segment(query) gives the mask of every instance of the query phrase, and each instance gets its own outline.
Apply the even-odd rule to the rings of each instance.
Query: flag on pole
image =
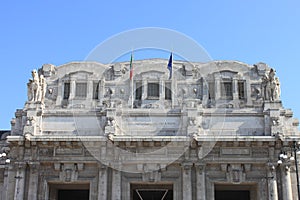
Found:
[[[130,80],[132,80],[133,74],[133,54],[131,54],[130,65]]]
[[[171,53],[167,67],[170,72],[169,79],[173,78],[172,77],[172,53]]]

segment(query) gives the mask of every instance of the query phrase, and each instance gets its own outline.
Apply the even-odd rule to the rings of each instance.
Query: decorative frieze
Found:
[[[54,149],[54,156],[66,156],[83,155],[84,151],[83,152],[83,148],[70,148],[58,147]]]
[[[54,169],[57,171],[59,171],[59,177],[60,181],[67,182],[73,182],[77,180],[78,178],[78,172],[83,170],[84,168],[84,164],[82,163],[54,163]]]
[[[221,155],[224,156],[231,156],[235,155],[242,156],[250,156],[251,154],[251,149],[249,148],[235,148],[224,147],[220,148]]]

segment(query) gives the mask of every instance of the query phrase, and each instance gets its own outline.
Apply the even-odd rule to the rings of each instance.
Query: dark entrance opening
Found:
[[[250,191],[240,190],[216,190],[215,193],[215,200],[250,200]]]
[[[134,200],[173,200],[173,185],[171,184],[132,184],[131,187],[131,199]]]
[[[215,198],[213,199],[218,200],[252,200],[256,199],[257,193],[257,184],[253,183],[247,184],[230,184],[218,183],[214,185],[215,187],[214,194]]]
[[[89,200],[90,192],[90,184],[88,183],[75,183],[71,184],[53,183],[49,183],[49,199],[54,200]]]
[[[89,200],[89,190],[58,190],[58,200]]]

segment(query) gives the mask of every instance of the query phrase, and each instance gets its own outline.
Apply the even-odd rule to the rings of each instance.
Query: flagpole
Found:
[[[174,93],[174,89],[175,89],[173,77],[173,71],[174,67],[173,62],[173,54],[172,56],[172,62],[171,60],[172,64],[171,77],[171,84],[172,82],[171,86],[172,84],[171,89],[172,87],[171,91],[172,97],[171,95],[172,99],[171,104],[171,108],[174,109],[174,96],[175,98]]]
[[[131,98],[132,96],[131,101],[131,109],[133,109],[134,100],[134,96],[132,95],[134,95],[133,80],[133,51],[132,49],[131,58],[131,63],[130,61],[131,67],[130,72],[131,86]]]
[[[134,93],[133,90],[134,92],[133,83],[133,76],[131,79],[131,94],[132,98],[131,107],[133,110],[134,99],[134,95],[133,97]]]

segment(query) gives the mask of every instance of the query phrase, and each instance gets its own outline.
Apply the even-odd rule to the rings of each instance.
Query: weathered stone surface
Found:
[[[132,199],[135,192],[145,190],[170,191],[174,199],[213,200],[216,192],[222,190],[249,191],[250,199],[290,199],[296,194],[295,173],[290,171],[290,161],[284,160],[281,166],[277,165],[278,155],[283,152],[290,157],[294,142],[299,140],[298,121],[294,118],[291,110],[283,108],[280,98],[279,78],[275,76],[275,71],[262,62],[253,66],[235,61],[216,61],[208,63],[200,63],[173,61],[173,79],[169,79],[168,61],[160,59],[147,60],[134,61],[134,72],[133,79],[129,80],[129,62],[115,63],[107,65],[93,62],[74,62],[59,66],[44,64],[41,69],[34,71],[28,85],[28,99],[23,109],[17,110],[16,116],[12,121],[11,136],[0,138],[1,153],[7,153],[10,163],[1,158],[0,173],[0,190],[4,191],[0,199],[57,199],[57,195],[60,190],[79,189],[89,190],[89,199]]]

